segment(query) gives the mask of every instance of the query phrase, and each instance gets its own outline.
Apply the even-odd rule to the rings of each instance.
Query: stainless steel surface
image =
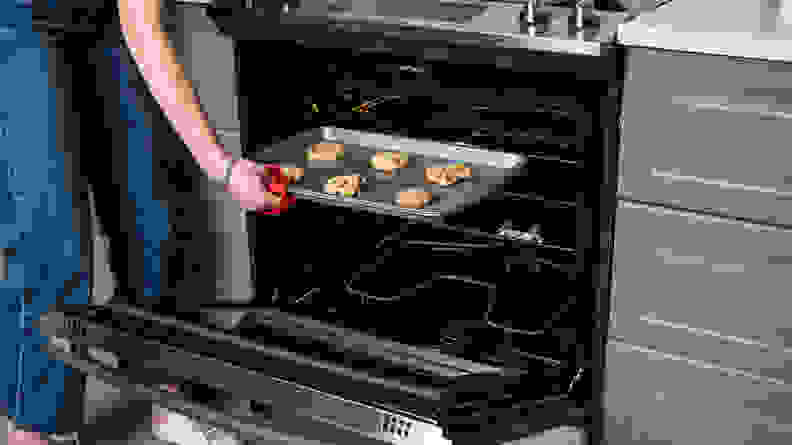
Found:
[[[536,14],[537,0],[528,0],[524,7],[523,13],[524,21],[530,24],[535,24]]]
[[[525,158],[517,154],[496,152],[487,150],[426,140],[418,140],[396,137],[374,133],[367,133],[339,128],[334,128],[330,140],[361,145],[386,150],[391,150],[417,154],[425,157],[440,158],[448,160],[469,162],[475,165],[485,165],[502,169],[513,169],[519,167]]]
[[[404,217],[438,218],[452,214],[482,199],[517,173],[526,160],[523,156],[425,140],[420,140],[356,131],[333,127],[324,127],[315,131],[298,135],[280,144],[257,151],[256,157],[282,163],[308,167],[301,183],[289,188],[295,195],[331,204]],[[424,168],[449,161],[462,162],[473,168],[473,177],[450,187],[424,184]],[[411,154],[410,166],[400,170],[387,179],[375,174],[368,164],[370,157],[377,151],[397,151]],[[331,195],[324,192],[324,185],[328,177],[353,173],[369,177],[368,185],[362,187],[358,197],[352,198]],[[306,162],[303,153],[311,145],[322,140],[339,142],[347,145],[344,161],[318,162]],[[431,191],[435,199],[423,209],[403,209],[394,203],[398,191],[415,185]]]
[[[54,336],[49,338],[50,344],[59,350],[66,352],[72,352],[72,343],[67,339],[60,337],[56,337]]]
[[[646,347],[629,339],[622,341],[612,340],[608,342],[605,392],[606,422],[606,443],[622,445],[644,445],[648,443],[712,445],[727,443],[754,445],[787,444],[792,442],[792,412],[787,408],[792,400],[792,387],[746,375],[738,370],[725,368],[718,363],[670,353],[662,348]]]
[[[576,0],[574,5],[575,11],[575,27],[578,31],[584,28],[584,12],[585,0]]]
[[[792,75],[792,64],[751,60],[739,60],[726,57],[635,48],[628,53],[629,72],[625,81],[622,119],[619,191],[624,196],[647,202],[655,202],[771,224],[792,225],[792,208],[788,205],[792,192],[789,167],[792,157],[787,141],[792,137],[792,91],[789,80]]]
[[[483,2],[465,0],[443,1],[338,0],[332,3],[325,0],[303,0],[297,8],[292,9],[288,15],[282,15],[277,26],[262,29],[258,38],[266,38],[270,34],[280,33],[279,28],[293,24],[308,23],[329,23],[331,27],[358,32],[361,26],[379,27],[387,34],[398,33],[404,36],[416,31],[429,32],[428,37],[435,33],[441,39],[447,39],[452,31],[455,39],[485,39],[500,48],[516,48],[537,51],[596,56],[608,54],[615,42],[618,26],[630,17],[629,13],[596,11],[597,24],[586,26],[583,33],[567,20],[574,11],[567,7],[550,6],[542,9],[542,15],[550,18],[547,23],[535,28],[519,19],[525,6],[521,3]],[[251,13],[262,18],[272,18],[272,9],[256,8]]]
[[[442,430],[435,422],[377,408],[329,394],[294,383],[272,379],[267,388],[273,408],[273,420],[277,421],[280,416],[303,418],[333,425],[339,428],[360,434],[365,437],[393,444],[413,444],[418,445],[451,444],[442,435]]]
[[[239,130],[225,129],[215,129],[216,133],[221,136],[237,138],[241,138],[241,131]]]
[[[378,442],[402,445],[451,445],[450,441],[444,438],[442,430],[434,420],[412,416],[399,412],[380,408],[346,399],[305,386],[279,379],[261,377],[257,384],[262,394],[268,394],[268,399],[257,401],[271,407],[272,411],[266,422],[252,423],[226,418],[226,413],[207,415],[193,401],[183,405],[172,405],[168,401],[183,399],[146,385],[134,384],[135,390],[150,397],[158,403],[175,410],[196,410],[185,414],[196,415],[200,422],[211,423],[221,418],[247,437],[265,437],[283,434],[287,435],[298,434],[310,438],[322,426],[355,434]],[[69,354],[56,353],[55,356],[83,372],[87,372],[113,384],[125,382],[127,378],[119,375],[115,376],[101,366],[75,359]],[[332,438],[322,437],[317,439],[332,442]]]
[[[614,278],[610,334],[639,344],[653,345],[666,351],[706,360],[792,383],[792,372],[788,358],[792,350],[792,334],[785,328],[792,305],[787,288],[792,246],[792,231],[766,225],[752,224],[728,218],[720,218],[624,200],[617,209],[613,267]]]
[[[789,50],[789,43],[792,39],[792,3],[788,0],[673,0],[655,11],[642,14],[635,20],[620,26],[618,41],[628,46],[647,47],[701,53],[792,62],[792,54]]]
[[[175,0],[175,3],[180,4],[185,4],[204,5],[206,6],[214,4],[214,0]]]

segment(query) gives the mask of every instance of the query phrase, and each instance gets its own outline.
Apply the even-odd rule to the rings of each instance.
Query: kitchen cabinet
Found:
[[[792,64],[781,62],[671,51],[648,48],[630,48],[627,61],[627,81],[636,88],[643,87],[642,95],[664,98],[666,102],[676,95],[721,97],[731,102],[751,98],[765,104],[792,104],[792,86],[789,82],[789,78],[792,74]]]
[[[619,180],[620,202],[615,219],[610,341],[606,351],[605,428],[608,444],[780,444],[792,441],[792,419],[789,408],[792,386],[792,332],[788,327],[788,315],[792,310],[788,281],[792,264],[792,174],[786,172],[792,164],[788,141],[792,140],[792,64],[636,48],[629,48],[624,92]]]
[[[683,353],[775,378],[784,379],[792,383],[792,332],[789,328],[789,315],[792,311],[789,278],[792,267],[792,231],[770,226],[745,224],[739,221],[626,202],[621,202],[617,211],[615,226],[611,334],[640,344],[653,345],[670,352]]]
[[[619,192],[632,198],[753,219],[776,224],[792,224],[792,171],[792,151],[788,150],[788,141],[792,139],[792,89],[789,84],[792,73],[792,64],[749,61],[721,57],[663,52],[644,49],[631,49],[628,58],[628,72],[624,89]]]
[[[688,360],[680,356],[612,340],[607,347],[607,366],[605,396],[606,416],[605,432],[608,445],[719,445],[730,444],[753,445],[779,445],[792,443],[792,386],[739,376],[728,375],[704,362]]]

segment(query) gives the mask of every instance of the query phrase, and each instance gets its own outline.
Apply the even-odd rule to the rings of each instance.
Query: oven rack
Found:
[[[413,287],[417,290],[430,287],[439,280],[457,281],[475,285],[484,288],[493,293],[497,293],[497,285],[492,283],[480,281],[469,277],[455,275],[437,274],[430,279],[420,282]],[[495,302],[495,298],[489,298],[486,312],[484,314],[483,321],[488,326],[499,330],[507,334],[527,335],[529,336],[545,334],[546,329],[532,330],[518,329],[505,326],[493,320],[491,316]],[[361,297],[363,304],[369,304],[372,302],[394,302],[399,301],[403,298],[401,295],[393,297],[380,297],[352,288],[349,280],[345,284],[347,292],[353,295]]]
[[[417,139],[428,139],[456,146],[496,151],[519,152],[528,159],[533,159],[575,166],[580,164],[578,147],[580,142],[576,134],[558,135],[546,128],[520,127],[500,129],[480,125],[472,127],[457,128],[443,126],[432,120],[444,115],[449,124],[468,120],[457,111],[437,112],[430,114],[426,106],[416,106],[404,105],[404,97],[389,95],[366,100],[346,111],[346,105],[335,105],[343,108],[331,117],[325,116],[316,120],[318,126],[348,128],[353,130],[368,131],[374,130],[385,135],[404,135]],[[394,116],[398,116],[400,120],[405,121],[404,115],[412,115],[411,119],[422,120],[423,125],[415,126],[408,130],[389,128]],[[469,114],[483,115],[482,110],[470,110]],[[537,111],[536,114],[554,114],[546,111]],[[533,147],[529,150],[522,152],[523,147]],[[368,109],[360,108],[369,105]]]
[[[375,251],[380,252],[370,266],[361,265],[360,270],[350,279],[344,281],[345,293],[360,299],[361,304],[368,305],[396,304],[406,298],[416,298],[415,294],[425,292],[432,295],[432,288],[443,289],[444,283],[446,293],[454,291],[454,287],[451,283],[458,285],[464,284],[479,289],[473,291],[472,295],[487,294],[487,306],[481,308],[481,315],[473,318],[480,318],[483,324],[507,334],[528,335],[540,335],[547,332],[546,328],[526,328],[508,326],[492,317],[493,308],[497,301],[498,282],[502,292],[510,291],[524,275],[516,268],[527,267],[526,272],[542,266],[551,268],[555,280],[567,280],[574,265],[565,266],[548,259],[537,258],[535,250],[525,246],[514,246],[507,242],[483,241],[476,243],[470,243],[423,241],[413,239],[403,240],[399,233],[385,238],[377,244]],[[387,263],[393,251],[385,247],[395,242],[400,245],[395,258],[396,264],[411,264],[423,261],[442,261],[443,257],[450,254],[456,256],[472,255],[474,250],[489,251],[494,257],[503,258],[510,252],[518,256],[509,256],[504,262],[504,270],[498,272],[497,267],[487,272],[496,274],[489,279],[473,276],[461,269],[455,270],[454,266],[447,267],[445,272],[435,272],[425,275],[410,268],[406,271],[400,268],[400,276],[407,281],[406,285],[395,287],[393,291],[387,295],[372,290],[377,288],[387,274]],[[407,249],[426,249],[425,254],[414,250],[404,256]],[[377,275],[384,274],[382,279],[377,279]],[[438,294],[443,294],[443,290],[437,290]],[[483,258],[482,263],[489,262]],[[566,289],[565,284],[560,290]],[[506,249],[501,252],[497,249]]]

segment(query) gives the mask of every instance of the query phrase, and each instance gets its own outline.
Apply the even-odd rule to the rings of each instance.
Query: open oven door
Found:
[[[118,305],[63,308],[42,316],[38,328],[51,339],[52,353],[76,369],[136,391],[172,409],[250,437],[261,437],[276,431],[334,443],[504,443],[559,426],[580,426],[584,420],[574,396],[575,383],[580,379],[580,373],[552,360],[521,357],[519,366],[492,366],[427,348],[414,347],[271,308],[251,311],[231,330],[210,325],[211,313],[165,316]],[[249,401],[258,408],[245,414],[233,413],[157,390],[162,384],[185,383],[209,388],[226,398]]]

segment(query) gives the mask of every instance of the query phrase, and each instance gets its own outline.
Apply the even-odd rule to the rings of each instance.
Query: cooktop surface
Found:
[[[220,23],[220,29],[237,39],[250,40],[283,36],[292,25],[311,24],[357,32],[370,31],[407,38],[409,33],[419,33],[421,38],[480,42],[484,39],[501,48],[518,48],[536,51],[598,56],[609,52],[602,47],[614,46],[619,25],[630,19],[631,13],[618,7],[603,9],[584,8],[579,10],[562,1],[548,0],[537,3],[534,8],[527,7],[527,0],[489,1],[467,0],[402,0],[283,0],[278,2],[260,2],[225,26]],[[262,26],[261,20],[268,20],[269,26]],[[295,32],[299,35],[305,34],[296,27]]]

